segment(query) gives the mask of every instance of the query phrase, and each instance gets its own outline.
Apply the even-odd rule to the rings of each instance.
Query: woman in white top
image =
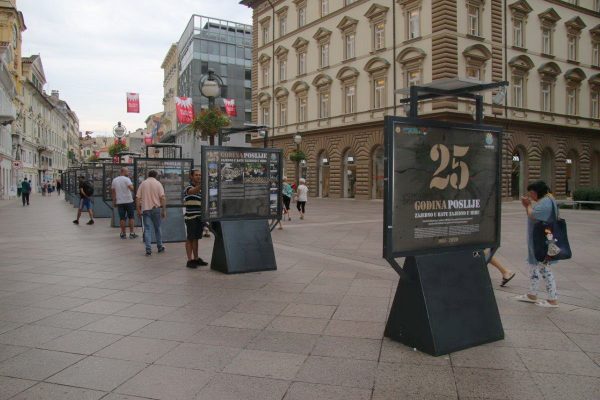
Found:
[[[308,196],[308,188],[305,184],[306,182],[304,178],[299,179],[299,185],[296,192],[297,196],[297,208],[300,213],[300,219],[304,219],[305,209],[306,204]]]

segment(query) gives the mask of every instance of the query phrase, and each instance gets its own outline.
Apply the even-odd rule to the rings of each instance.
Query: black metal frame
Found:
[[[190,158],[134,158],[133,168],[134,184],[134,190],[136,194],[139,186],[138,173],[138,162],[148,162],[146,161],[155,162],[159,161],[166,162],[181,162],[183,167],[183,162],[190,162],[190,171],[194,169],[194,160]],[[167,202],[166,207],[169,208],[183,207],[183,190],[186,185],[186,181],[189,177],[189,170],[186,176],[185,170],[181,168],[182,172],[183,182],[182,181],[181,199],[180,203],[176,204],[171,204]]]
[[[112,204],[112,190],[107,191],[107,176],[106,172],[108,166],[109,167],[119,170],[123,167],[129,166],[129,164],[107,164],[102,164],[102,200],[108,204]],[[110,193],[110,197],[106,196]],[[112,184],[112,178],[111,181]],[[114,175],[113,178],[114,180]]]
[[[384,123],[384,149],[385,153],[384,164],[384,169],[386,177],[384,181],[384,224],[383,229],[384,257],[396,270],[401,269],[395,258],[429,254],[438,254],[452,251],[469,250],[481,250],[487,248],[492,248],[492,256],[500,244],[501,225],[499,221],[501,217],[501,181],[502,131],[500,127],[477,124],[458,124],[429,120],[387,116]],[[496,242],[482,242],[478,244],[473,244],[454,246],[445,246],[441,248],[428,248],[417,251],[393,251],[393,225],[394,153],[395,141],[394,126],[399,123],[409,126],[455,129],[470,131],[479,131],[496,132],[498,136],[498,148],[496,152],[496,163],[497,167],[496,180]]]
[[[151,145],[146,145],[146,158],[151,158],[149,155],[149,148],[156,148],[163,149],[163,155],[164,153],[164,149],[174,149],[172,150],[178,149],[179,151],[179,159],[182,159],[182,147],[181,145],[173,144],[149,144]],[[178,157],[156,157],[153,159],[175,159]],[[135,160],[134,158],[134,162],[135,164]]]
[[[237,147],[213,146],[203,146],[201,149],[201,157],[202,163],[201,167],[202,179],[202,206],[204,213],[203,220],[208,222],[227,221],[254,220],[271,220],[274,216],[251,216],[229,217],[207,218],[209,200],[208,175],[208,167],[205,163],[207,159],[206,153],[210,151],[229,151],[274,153],[278,155],[278,181],[277,220],[282,220],[282,202],[281,197],[282,175],[283,165],[282,167],[283,154],[281,149],[267,148]],[[220,170],[219,175],[220,178]]]

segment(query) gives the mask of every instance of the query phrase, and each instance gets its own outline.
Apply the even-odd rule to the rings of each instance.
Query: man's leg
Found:
[[[196,261],[199,257],[198,256],[198,246],[199,240],[197,239],[191,241],[192,243],[192,249],[194,258]]]
[[[119,220],[121,237],[122,235],[123,237],[126,233],[126,227],[125,220],[124,218]]]
[[[192,258],[193,246],[193,240],[186,240],[185,244],[186,254],[188,262],[191,261],[195,260],[195,258]]]
[[[151,254],[151,237],[152,219],[150,215],[151,211],[146,211],[142,213],[143,235],[144,242],[145,246],[146,254],[149,255]]]
[[[30,193],[26,193],[26,202],[28,206],[30,203]]]
[[[21,193],[22,201],[22,205],[25,206],[26,204],[26,195],[25,193]]]
[[[161,210],[160,208],[156,208],[151,211],[152,219],[152,223],[154,224],[154,228],[156,240],[157,248],[160,252],[164,249],[162,241],[161,228]]]

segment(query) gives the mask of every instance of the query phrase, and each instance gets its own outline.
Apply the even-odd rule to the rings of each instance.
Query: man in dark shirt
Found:
[[[25,205],[29,206],[30,202],[30,199],[29,199],[31,191],[31,186],[30,181],[29,183],[27,179],[24,179],[21,185],[21,186],[22,203],[24,207]]]
[[[83,209],[86,208],[88,212],[90,219],[87,224],[88,225],[94,224],[92,206],[93,187],[91,182],[87,181],[84,176],[79,176],[79,190],[80,200],[76,220],[73,221],[74,224],[79,224],[79,220],[81,216]]]
[[[201,202],[201,198],[200,194],[201,188],[200,184],[201,180],[201,171],[195,169],[190,172],[190,184],[184,190],[184,198],[185,214],[184,219],[186,227],[186,246],[187,262],[186,266],[189,268],[195,268],[208,265],[208,263],[198,257],[198,240],[202,238],[203,230]]]

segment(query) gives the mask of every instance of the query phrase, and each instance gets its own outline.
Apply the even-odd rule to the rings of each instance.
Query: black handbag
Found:
[[[552,201],[553,204],[551,218],[548,222],[539,221],[534,224],[533,233],[533,243],[535,259],[539,262],[547,262],[569,259],[573,256],[568,239],[566,221],[558,216],[556,210],[556,203]]]

